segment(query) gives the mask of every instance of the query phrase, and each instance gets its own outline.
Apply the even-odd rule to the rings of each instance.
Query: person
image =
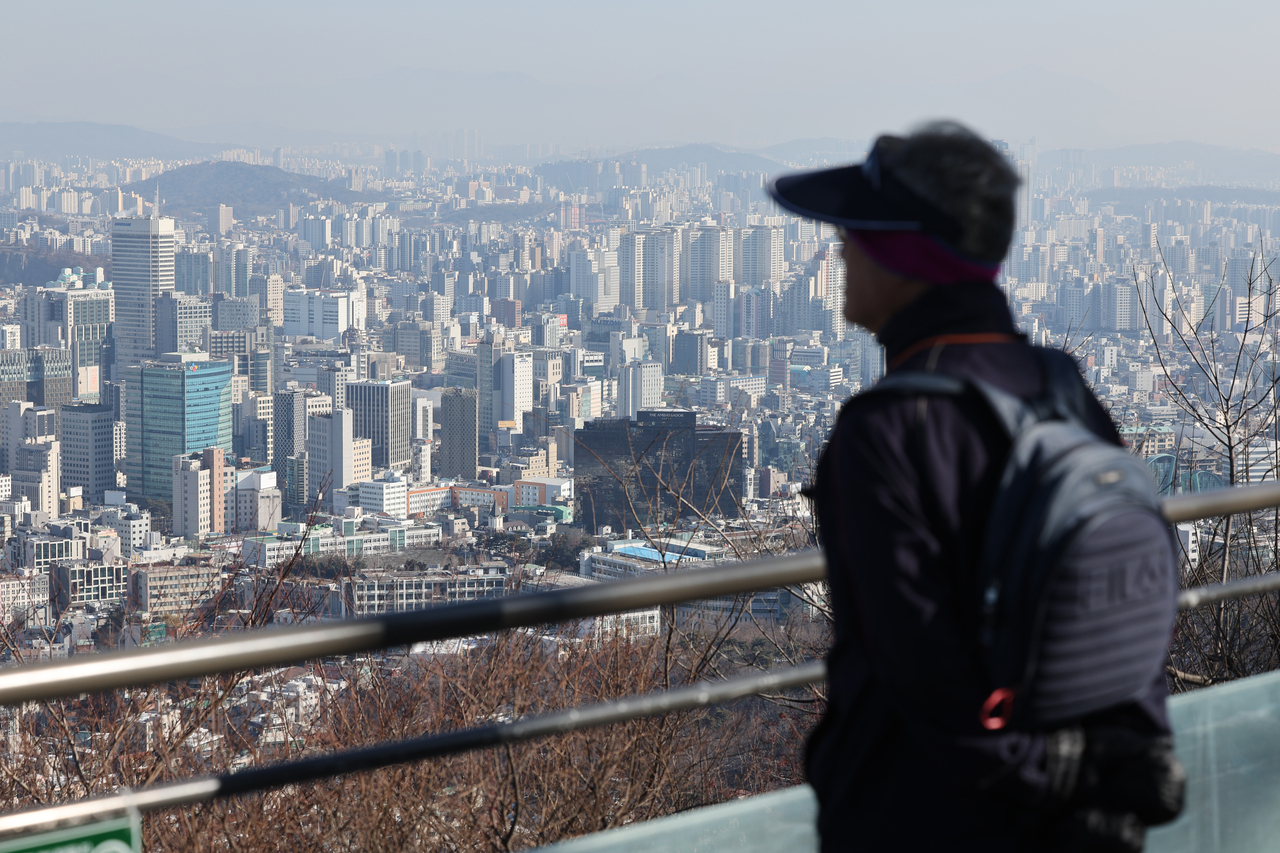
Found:
[[[1172,755],[1163,666],[1174,613],[1176,566],[1169,543],[1154,537],[1160,605],[1096,638],[1100,648],[1126,650],[1130,630],[1158,638],[1134,652],[1142,677],[1128,700],[1048,730],[986,727],[976,711],[989,687],[983,676],[971,580],[1010,440],[978,395],[920,397],[873,393],[854,397],[841,411],[810,486],[822,546],[827,554],[834,639],[828,658],[829,706],[807,746],[806,772],[819,800],[819,828],[823,850],[962,850],[1141,850],[1146,823],[1163,820],[1180,809],[1180,769]],[[940,121],[904,137],[881,136],[862,165],[778,177],[768,187],[777,204],[793,213],[837,225],[845,268],[844,318],[874,333],[884,350],[887,373],[924,370],[984,382],[1028,401],[1047,391],[1042,356],[1017,329],[996,278],[1014,233],[1017,174],[994,147],[959,124]],[[1100,439],[1120,445],[1116,427],[1090,392],[1081,419]],[[1172,806],[1144,809],[1143,797]]]

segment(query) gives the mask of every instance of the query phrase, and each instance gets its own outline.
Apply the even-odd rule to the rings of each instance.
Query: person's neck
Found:
[[[899,353],[918,341],[941,334],[962,333],[1004,333],[1013,334],[1017,332],[1004,295],[995,284],[985,282],[942,285],[933,287],[889,318],[875,335],[885,348],[887,360],[891,360]]]

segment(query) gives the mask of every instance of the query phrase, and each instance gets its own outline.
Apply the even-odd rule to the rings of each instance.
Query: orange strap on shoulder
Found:
[[[1018,335],[1002,333],[970,333],[966,334],[945,334],[923,339],[910,346],[900,353],[889,362],[889,368],[895,368],[917,353],[936,346],[951,344],[978,344],[1011,343],[1021,339]]]

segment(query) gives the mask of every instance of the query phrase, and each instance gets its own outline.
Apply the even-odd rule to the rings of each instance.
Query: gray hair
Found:
[[[926,123],[904,138],[882,137],[880,142],[886,155],[883,162],[901,182],[917,195],[957,221],[961,227],[961,236],[954,244],[955,248],[977,260],[994,263],[1002,260],[1008,251],[1016,219],[1015,192],[1020,182],[1019,176],[1008,160],[989,143],[961,124],[950,120]]]

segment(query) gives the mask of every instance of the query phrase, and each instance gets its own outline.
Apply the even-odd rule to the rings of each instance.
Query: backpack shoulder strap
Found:
[[[916,371],[902,371],[888,374],[868,389],[860,393],[855,399],[890,394],[905,396],[958,396],[973,391],[984,401],[1004,428],[1011,439],[1033,424],[1043,419],[1043,415],[1019,398],[980,380],[967,380],[945,374]]]
[[[1034,347],[1034,351],[1044,373],[1046,398],[1056,409],[1060,416],[1087,424],[1089,417],[1089,391],[1072,356],[1060,350],[1046,347]]]
[[[907,396],[919,395],[936,396],[960,396],[970,387],[966,381],[949,375],[919,371],[901,371],[887,374],[869,388],[857,395],[858,398],[892,394]]]

